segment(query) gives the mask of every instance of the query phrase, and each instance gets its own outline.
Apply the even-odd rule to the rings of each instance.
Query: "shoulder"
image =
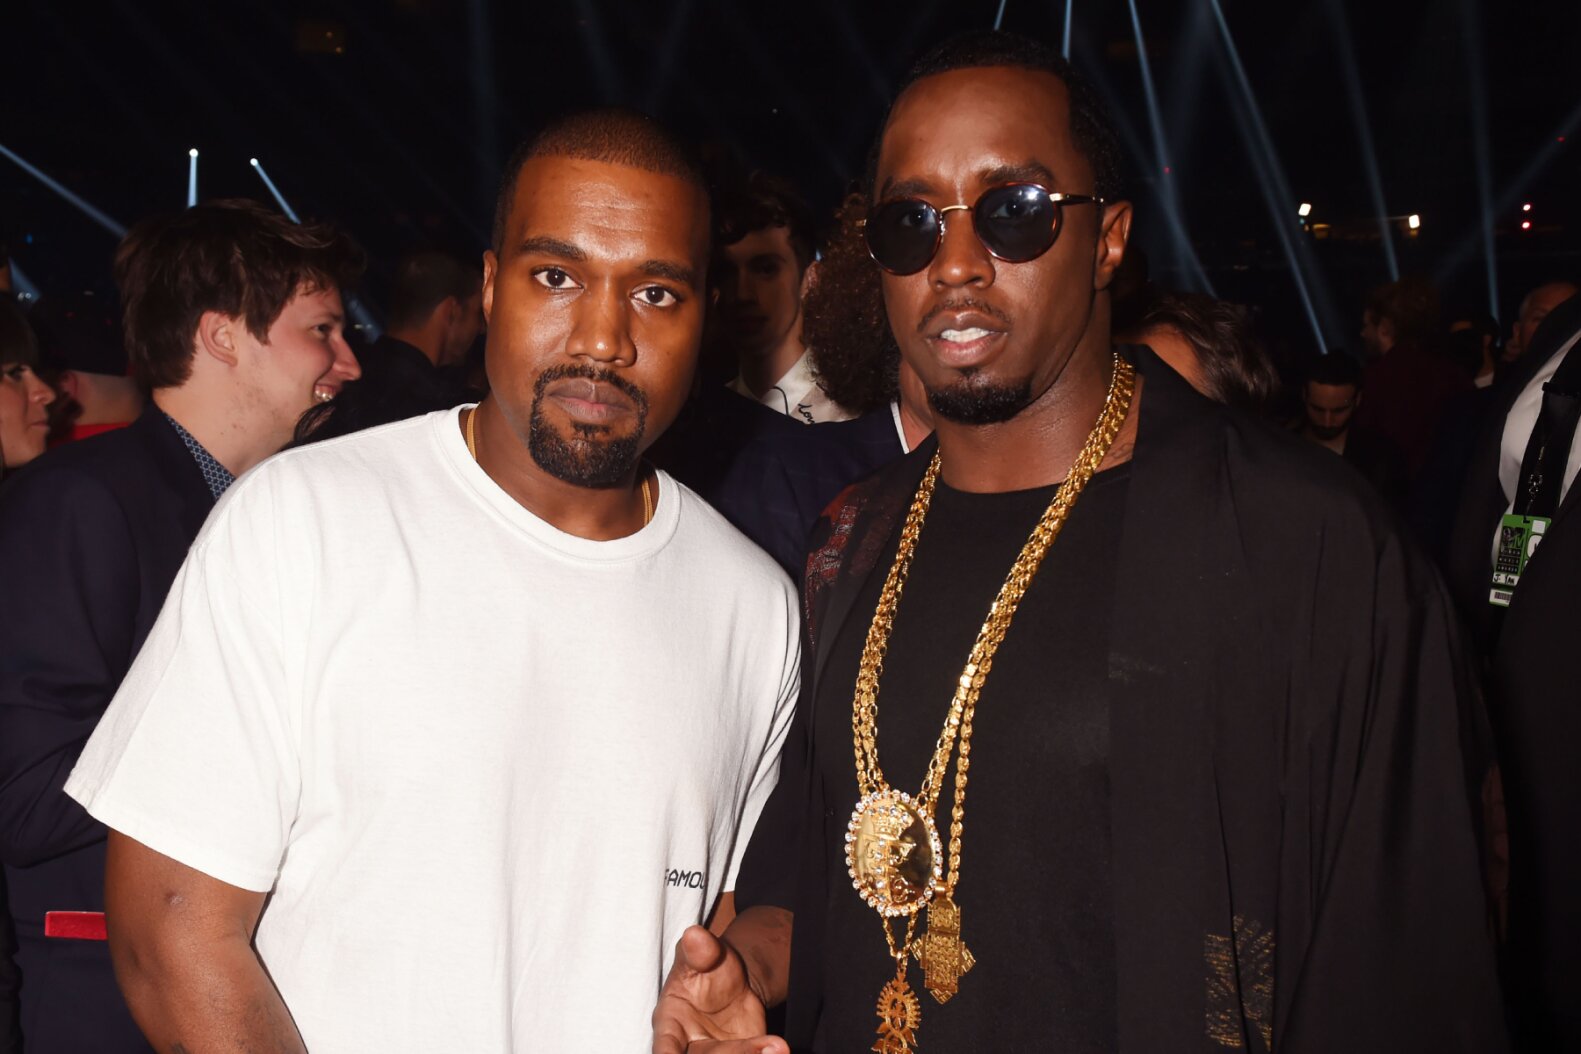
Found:
[[[756,586],[770,585],[789,594],[791,587],[784,570],[761,548],[753,542],[692,489],[661,470],[660,485],[679,497],[681,508],[677,536],[689,552],[697,554],[709,562],[713,576],[744,581]]]

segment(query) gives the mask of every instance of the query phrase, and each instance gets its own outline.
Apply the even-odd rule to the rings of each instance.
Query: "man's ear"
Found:
[[[1391,319],[1385,318],[1381,318],[1377,324],[1377,330],[1380,340],[1384,340],[1392,347],[1396,340],[1396,333],[1394,325]]]
[[[59,392],[74,401],[78,399],[80,383],[76,372],[71,370],[61,370],[55,380],[55,386]]]
[[[483,261],[484,275],[482,289],[482,308],[486,323],[492,323],[492,304],[494,288],[494,283],[498,267],[498,258],[492,249],[484,252]]]
[[[239,361],[239,337],[244,327],[243,321],[212,310],[203,313],[199,320],[195,338],[196,352],[207,355],[230,367],[235,367]]]
[[[1093,282],[1094,289],[1103,290],[1108,288],[1123,258],[1128,239],[1133,212],[1131,204],[1126,201],[1118,201],[1103,207],[1098,246],[1094,261]]]

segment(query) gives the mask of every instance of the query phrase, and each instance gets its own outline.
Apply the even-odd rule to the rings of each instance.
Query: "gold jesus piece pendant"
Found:
[[[935,823],[909,794],[886,788],[862,797],[854,810],[846,836],[846,854],[849,873],[856,891],[869,906],[886,916],[913,915],[931,898],[942,874],[942,850]]]
[[[975,965],[975,960],[960,938],[960,910],[947,894],[932,901],[928,908],[927,932],[914,944],[915,954],[924,971],[924,985],[939,1003],[947,1002],[958,990],[958,979]]]

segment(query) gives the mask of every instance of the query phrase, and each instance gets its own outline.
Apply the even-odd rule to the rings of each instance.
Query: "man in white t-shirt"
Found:
[[[484,284],[491,394],[480,406],[433,414],[284,454],[239,480],[204,528],[145,647],[66,789],[110,828],[107,923],[119,978],[138,1022],[160,1051],[486,1051],[647,1049],[650,1011],[680,932],[702,920],[727,921],[736,866],[775,773],[796,690],[800,646],[794,592],[781,571],[694,495],[639,458],[680,409],[699,350],[709,213],[703,183],[683,150],[645,117],[606,111],[561,121],[517,152],[502,190]]]

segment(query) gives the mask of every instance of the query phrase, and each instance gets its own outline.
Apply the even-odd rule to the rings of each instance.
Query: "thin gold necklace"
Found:
[[[1117,355],[1104,407],[1069,472],[1029,537],[989,610],[957,685],[919,793],[915,796],[893,789],[883,777],[875,744],[879,679],[897,608],[940,470],[940,456],[935,453],[914,498],[862,652],[853,704],[853,740],[860,799],[853,812],[845,839],[848,870],[857,894],[878,912],[897,972],[878,997],[878,1054],[905,1054],[915,1047],[921,1007],[907,980],[908,955],[914,954],[922,964],[924,985],[941,1004],[957,992],[959,978],[976,963],[960,937],[960,910],[952,899],[958,881],[973,718],[980,692],[1021,600],[1087,483],[1098,469],[1126,419],[1134,391],[1134,367]],[[946,872],[935,817],[937,799],[957,738],[959,742]],[[905,933],[898,941],[889,919],[907,915]],[[914,938],[919,912],[928,906],[927,932]]]
[[[465,434],[466,442],[469,454],[476,463],[478,461],[475,424],[479,407],[475,405],[468,413]],[[650,474],[644,470],[641,486],[644,510],[643,527],[651,523],[654,511],[654,502],[650,490]]]

